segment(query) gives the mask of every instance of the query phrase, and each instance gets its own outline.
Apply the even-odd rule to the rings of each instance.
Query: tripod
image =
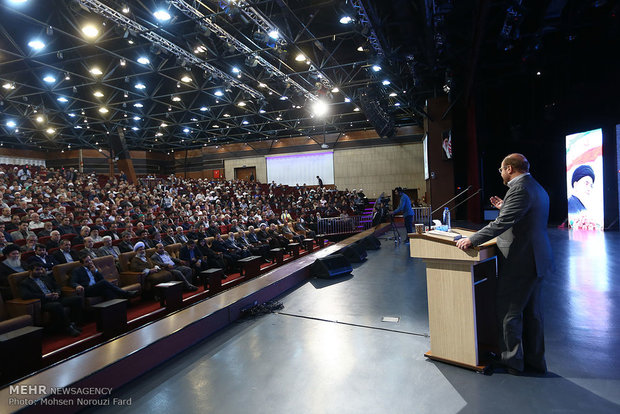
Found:
[[[390,218],[390,228],[392,233],[392,237],[388,236],[384,238],[380,239],[387,240],[394,240],[395,245],[399,245],[401,242],[401,236],[395,224],[393,215],[388,212],[386,213]]]

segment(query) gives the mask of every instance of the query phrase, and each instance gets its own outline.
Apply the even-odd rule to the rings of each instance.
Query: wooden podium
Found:
[[[456,248],[456,242],[428,234],[420,234],[410,233],[410,257],[423,259],[426,265],[428,306],[431,350],[424,355],[429,358],[475,370],[482,371],[486,366],[488,351],[497,351],[497,330],[495,318],[495,286],[497,274],[497,263],[495,249],[495,239],[475,248],[464,251]],[[459,233],[466,237],[475,233],[473,231],[455,228],[451,230]]]

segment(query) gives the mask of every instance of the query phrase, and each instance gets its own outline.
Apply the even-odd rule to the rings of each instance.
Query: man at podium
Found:
[[[495,196],[491,198],[491,203],[500,210],[499,216],[485,227],[468,238],[457,240],[457,247],[464,250],[481,244],[497,236],[499,267],[496,302],[497,315],[501,328],[500,346],[501,358],[499,362],[509,373],[518,375],[526,369],[540,373],[546,373],[546,364],[544,354],[544,338],[541,293],[541,281],[543,276],[552,270],[552,254],[547,232],[547,225],[549,209],[549,197],[545,190],[529,173],[529,161],[521,154],[510,154],[503,160],[499,171],[504,182],[509,188],[503,200]]]

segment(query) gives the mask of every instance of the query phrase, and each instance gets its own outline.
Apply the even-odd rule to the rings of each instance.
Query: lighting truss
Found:
[[[97,0],[78,0],[81,5],[98,14],[132,31],[134,31],[150,42],[157,45],[168,52],[180,58],[185,59],[188,63],[207,71],[221,79],[228,82],[233,86],[237,87],[257,99],[265,99],[264,95],[260,92],[204,61],[196,56],[152,31],[102,3]]]
[[[256,59],[260,65],[266,68],[287,83],[296,88],[309,100],[316,101],[318,98],[284,73],[260,56],[247,46],[206,17],[206,16],[196,9],[182,0],[169,0],[169,3],[178,9],[183,13],[190,18],[198,20],[207,27],[220,38],[228,42],[238,51],[244,54],[250,55]]]
[[[242,12],[257,25],[263,29],[267,34],[272,30],[279,31],[276,25],[269,21],[260,11],[255,9],[245,0],[239,0],[237,4]],[[320,71],[311,63],[309,67],[308,72],[312,74],[319,79],[322,84],[329,90],[333,89],[333,84],[325,74]],[[277,42],[278,44],[282,46],[286,45],[286,41],[280,37]],[[313,100],[317,99],[315,96]]]
[[[361,0],[351,0],[352,5],[358,14],[360,23],[369,31],[367,37],[368,41],[379,57],[380,56],[386,56],[380,43],[377,35],[371,23],[365,8]]]

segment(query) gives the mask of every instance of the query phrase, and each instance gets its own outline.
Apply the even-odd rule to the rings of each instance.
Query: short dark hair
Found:
[[[35,249],[37,248],[42,249],[46,249],[46,246],[44,244],[40,243],[36,243],[35,245]]]
[[[87,257],[90,257],[90,254],[88,252],[84,251],[80,251],[78,255],[78,258],[81,263],[85,263],[84,262]]]

